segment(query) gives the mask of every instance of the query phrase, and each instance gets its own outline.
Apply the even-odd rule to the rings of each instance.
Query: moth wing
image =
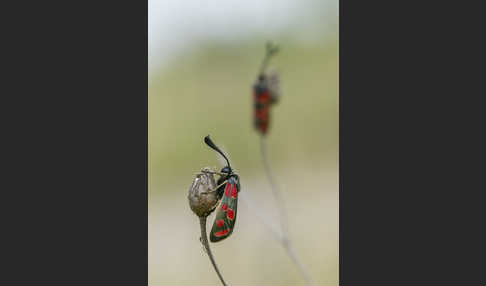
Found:
[[[210,234],[210,242],[217,242],[222,240],[230,236],[234,228],[236,222],[237,212],[237,198],[239,189],[239,185],[235,179],[231,177],[226,184],[224,193],[220,204],[216,213],[216,215]]]

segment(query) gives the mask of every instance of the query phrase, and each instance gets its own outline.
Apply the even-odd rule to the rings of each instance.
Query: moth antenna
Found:
[[[231,172],[232,168],[231,167],[228,159],[225,155],[214,143],[210,138],[210,135],[208,135],[204,138],[204,142],[210,147],[216,151],[223,156],[227,163],[230,170]]]

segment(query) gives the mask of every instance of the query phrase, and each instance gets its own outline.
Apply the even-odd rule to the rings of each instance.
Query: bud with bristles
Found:
[[[188,197],[189,203],[191,209],[197,216],[202,217],[207,217],[216,207],[218,203],[218,199],[217,195],[215,191],[217,186],[214,178],[214,174],[208,172],[216,172],[212,168],[206,167],[201,170],[201,173],[197,174],[193,181],[188,193]]]

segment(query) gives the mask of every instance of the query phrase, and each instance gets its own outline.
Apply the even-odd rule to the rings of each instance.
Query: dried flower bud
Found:
[[[209,215],[216,207],[218,202],[218,198],[216,194],[215,190],[217,186],[214,178],[214,174],[203,172],[206,171],[216,172],[208,167],[201,169],[201,173],[197,174],[189,190],[188,197],[190,207],[193,212],[200,217],[205,217]]]

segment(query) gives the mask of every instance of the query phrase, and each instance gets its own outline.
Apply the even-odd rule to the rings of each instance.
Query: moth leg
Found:
[[[206,192],[204,191],[200,193],[204,194],[213,193],[217,191],[219,188],[225,184],[227,184],[225,183],[229,180],[225,180],[225,181],[220,184],[221,185],[216,186],[216,188],[212,190]]]
[[[210,170],[207,170],[203,168],[200,172],[194,173],[194,175],[201,175],[209,173],[212,174],[218,173]]]
[[[216,174],[221,176],[225,176],[229,175],[227,173],[215,172],[216,171],[201,170],[201,172],[205,173]]]

